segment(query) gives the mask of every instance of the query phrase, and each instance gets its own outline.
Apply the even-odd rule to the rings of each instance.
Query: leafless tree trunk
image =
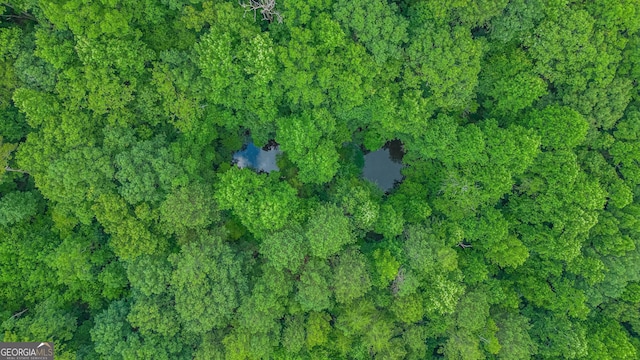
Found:
[[[13,169],[8,166],[6,166],[5,169],[5,171],[12,172],[18,172],[26,174],[28,174],[28,172],[23,170],[17,169]]]
[[[21,20],[26,20],[37,21],[37,20],[34,15],[31,14],[27,12],[20,12],[10,4],[5,2],[1,2],[0,5],[7,7],[11,9],[16,13],[14,14],[4,14],[0,15],[0,17],[16,19]]]
[[[404,281],[404,271],[401,267],[397,273],[396,277],[392,283],[391,288],[393,294],[396,296],[400,289],[400,287]]]
[[[12,318],[17,318],[21,316],[23,314],[29,310],[27,309],[29,308],[25,309],[13,315],[12,314]]]

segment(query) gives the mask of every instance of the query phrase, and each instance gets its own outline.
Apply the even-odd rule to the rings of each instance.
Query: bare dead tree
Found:
[[[396,277],[392,283],[391,288],[393,295],[397,295],[400,289],[400,287],[404,282],[405,276],[404,271],[401,267],[397,273]]]
[[[279,11],[275,9],[276,4],[276,0],[249,0],[249,3],[245,3],[239,0],[239,4],[245,9],[245,13],[252,11],[254,12],[254,20],[256,20],[256,15],[258,10],[260,10],[264,20],[272,22],[275,17],[279,23],[283,23],[283,18]]]
[[[19,20],[29,20],[38,22],[34,15],[31,14],[25,11],[20,11],[10,4],[5,2],[1,2],[0,5],[6,7],[10,8],[13,13],[14,11],[14,14],[4,14],[0,15],[0,17]]]
[[[28,174],[28,172],[23,170],[17,169],[13,169],[8,166],[6,166],[5,169],[5,171],[12,172],[18,172],[26,174]]]
[[[459,242],[457,245],[460,247],[464,249],[472,247],[473,246],[469,244],[465,244],[464,242]]]
[[[23,314],[28,311],[28,308],[25,309],[17,313],[12,315],[12,318],[16,319],[17,318],[18,318]]]

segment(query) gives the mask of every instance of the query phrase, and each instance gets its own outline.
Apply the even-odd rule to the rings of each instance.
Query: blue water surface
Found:
[[[238,167],[243,168],[248,167],[257,171],[270,172],[279,170],[279,169],[276,163],[276,156],[281,153],[278,146],[271,146],[266,150],[256,147],[253,142],[249,142],[239,151],[233,154],[233,161]]]

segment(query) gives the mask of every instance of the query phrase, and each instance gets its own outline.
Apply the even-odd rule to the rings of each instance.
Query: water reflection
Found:
[[[253,142],[249,142],[239,151],[233,154],[233,163],[235,164],[240,168],[248,167],[258,171],[269,172],[279,169],[276,163],[276,156],[281,153],[277,144],[273,142],[271,142],[261,149],[255,146]]]
[[[387,143],[382,149],[369,153],[364,156],[365,160],[365,164],[363,170],[363,174],[364,178],[378,185],[383,191],[388,192],[393,188],[396,182],[400,182],[402,178],[401,170],[403,166],[402,159],[404,153],[401,141],[395,140]]]

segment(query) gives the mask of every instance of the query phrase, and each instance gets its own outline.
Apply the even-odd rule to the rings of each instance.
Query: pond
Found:
[[[280,170],[279,169],[276,163],[276,156],[281,153],[278,145],[274,142],[270,142],[262,148],[256,147],[251,140],[249,143],[245,144],[241,150],[233,154],[233,163],[237,165],[240,168],[248,167],[257,171],[270,173],[268,172]]]
[[[400,170],[403,168],[402,159],[404,155],[401,141],[395,140],[386,143],[381,149],[365,154],[364,159],[363,177],[368,180],[374,183],[385,192],[389,192],[395,185],[401,181],[403,177]],[[250,139],[242,148],[233,154],[233,163],[240,168],[248,167],[259,172],[269,172],[279,170],[276,162],[277,156],[282,153],[277,143],[271,141],[262,148],[257,147]]]
[[[394,140],[386,143],[383,148],[373,152],[370,152],[364,155],[365,165],[364,163],[363,174],[364,178],[378,185],[383,191],[388,192],[394,187],[396,183],[402,180],[401,170],[403,166],[402,161],[404,154],[402,147],[402,143],[398,140]]]

